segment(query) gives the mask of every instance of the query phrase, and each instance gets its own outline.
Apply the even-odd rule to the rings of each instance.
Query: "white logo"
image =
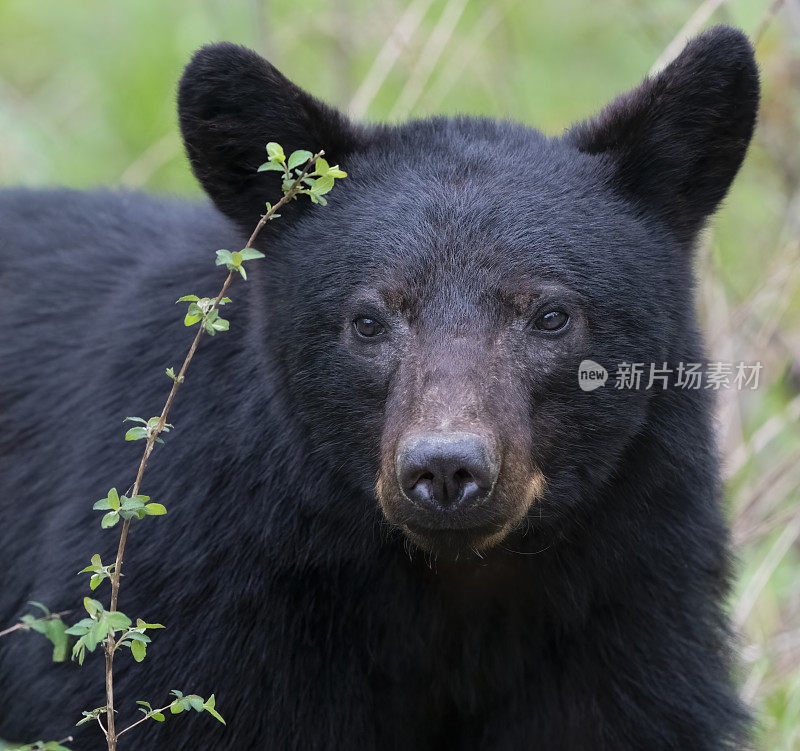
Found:
[[[603,366],[592,360],[586,359],[580,363],[578,371],[578,383],[581,390],[588,392],[601,387],[605,384],[608,378],[608,372]]]

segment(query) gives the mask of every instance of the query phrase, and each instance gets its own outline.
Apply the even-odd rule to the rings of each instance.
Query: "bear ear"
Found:
[[[252,230],[264,212],[266,200],[280,197],[279,182],[275,172],[258,173],[257,168],[267,160],[266,143],[273,141],[280,143],[287,155],[298,148],[316,152],[324,148],[329,163],[345,162],[347,154],[359,147],[364,139],[363,133],[342,115],[297,87],[268,62],[247,48],[229,43],[219,43],[204,47],[197,51],[183,73],[178,89],[179,120],[185,146],[194,174],[218,208],[246,231]]]
[[[564,137],[582,152],[606,157],[612,165],[612,184],[637,205],[654,214],[668,226],[682,244],[690,244],[707,216],[711,214],[725,195],[741,164],[753,132],[759,102],[759,80],[752,48],[746,36],[736,29],[720,26],[707,31],[690,42],[679,56],[658,75],[647,79],[637,88],[615,100],[595,118],[571,128]]]

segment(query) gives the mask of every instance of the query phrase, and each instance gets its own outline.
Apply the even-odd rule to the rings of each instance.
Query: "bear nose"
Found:
[[[406,496],[418,506],[435,511],[462,509],[472,506],[487,498],[492,489],[497,476],[497,467],[489,441],[484,437],[473,433],[456,432],[452,433],[431,433],[412,436],[404,440],[399,447],[397,459],[397,472],[400,485]]]

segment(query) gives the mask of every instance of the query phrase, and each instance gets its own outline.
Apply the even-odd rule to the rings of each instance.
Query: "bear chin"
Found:
[[[507,524],[500,525],[490,524],[460,529],[427,529],[410,523],[402,526],[402,531],[410,542],[423,551],[442,559],[456,561],[463,559],[483,558],[484,554],[503,541],[511,530],[511,525]]]

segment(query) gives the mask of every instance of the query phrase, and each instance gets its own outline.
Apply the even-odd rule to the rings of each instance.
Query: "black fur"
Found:
[[[78,608],[88,582],[76,573],[95,551],[112,560],[117,533],[101,531],[91,502],[132,481],[142,444],[122,444],[123,416],[156,414],[170,385],[162,369],[177,364],[190,339],[174,301],[181,293],[214,293],[221,279],[212,251],[239,248],[266,200],[276,200],[278,177],[254,174],[269,139],[293,148],[326,148],[349,174],[324,208],[292,206],[266,237],[267,260],[251,263],[250,281],[232,287],[231,333],[204,339],[174,410],[175,430],[151,461],[142,490],[168,506],[169,515],[133,525],[119,604],[124,613],[166,623],[142,664],[117,659],[119,724],[135,718],[135,700],[163,701],[171,688],[216,695],[228,727],[194,713],[132,730],[130,747],[153,749],[542,749],[548,751],[717,751],[744,747],[747,720],[731,682],[728,630],[721,608],[728,586],[728,560],[707,391],[577,390],[577,363],[586,356],[604,363],[701,361],[703,353],[695,322],[688,243],[724,195],[744,155],[757,109],[758,80],[749,44],[740,32],[718,27],[695,40],[675,63],[591,121],[554,140],[519,125],[467,118],[418,121],[395,127],[360,128],[305,94],[251,52],[227,44],[203,49],[188,67],[180,88],[181,123],[193,169],[227,220],[212,207],[127,193],[13,190],[0,194],[0,315],[6,326],[0,342],[0,502],[2,510],[0,624],[12,624],[32,598],[57,609]],[[533,429],[535,458],[548,484],[523,526],[478,560],[428,561],[383,520],[374,496],[382,430],[397,354],[366,359],[347,348],[344,335],[354,293],[390,278],[417,302],[419,322],[450,340],[497,317],[492,292],[511,280],[552,280],[573,291],[585,327],[544,364],[538,344],[517,351],[529,400],[518,409]],[[76,734],[75,750],[102,746],[97,727],[72,728],[81,710],[104,704],[101,658],[52,666],[43,638],[17,633],[0,640],[0,737],[17,740]]]

